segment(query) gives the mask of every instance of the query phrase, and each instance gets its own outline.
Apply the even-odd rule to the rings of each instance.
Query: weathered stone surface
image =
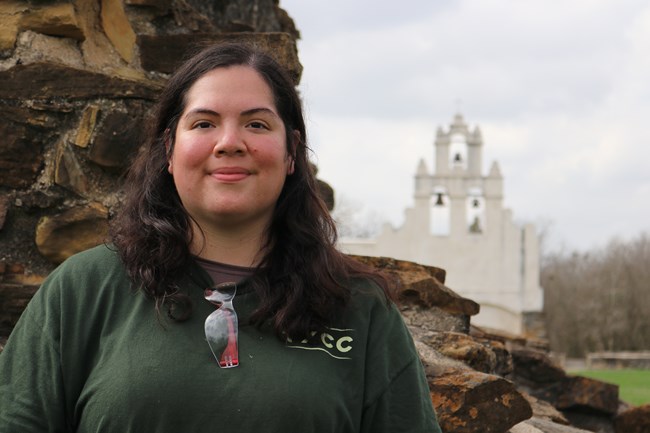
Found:
[[[555,402],[555,406],[559,409],[583,409],[593,412],[598,412],[610,415],[616,415],[618,408],[618,401],[619,387],[616,385],[589,378],[578,376],[569,376],[561,382],[560,391]]]
[[[4,2],[0,2],[0,30],[0,59],[3,53],[13,50],[15,45],[18,32],[18,24],[24,11],[27,10],[27,6],[23,3],[15,1],[8,1]]]
[[[518,424],[512,427],[508,432],[509,433],[545,433],[540,430],[524,421],[524,422]]]
[[[417,333],[435,331],[446,331],[467,333],[470,326],[470,320],[469,316],[450,313],[443,308],[439,307],[431,307],[427,308],[416,305],[407,305],[400,305],[400,310],[404,319],[406,324],[411,328],[413,333]]]
[[[34,63],[27,65],[18,65],[6,71],[0,71],[0,99],[12,100],[31,99],[66,98],[70,100],[98,98],[136,98],[154,101],[161,87],[156,82],[141,82],[116,78],[99,73],[76,69],[53,63]]]
[[[100,166],[109,167],[125,167],[128,163],[140,144],[139,140],[143,129],[145,110],[144,105],[137,103],[131,103],[124,107],[105,114],[101,120],[101,124],[97,128],[96,134],[89,153],[89,159]]]
[[[4,105],[0,102],[0,137],[3,137],[0,141],[0,186],[12,188],[26,188],[34,182],[44,161],[43,149],[45,142],[55,138],[56,134],[56,121],[61,119],[51,113],[19,107]]]
[[[159,9],[168,10],[172,4],[172,0],[125,0],[125,5],[147,6]]]
[[[84,62],[82,54],[79,48],[79,42],[72,39],[46,35],[30,31],[23,31],[18,36],[14,53],[12,58],[0,63],[0,71],[10,69],[18,65],[28,65],[34,63],[52,63],[60,65],[64,65],[76,69],[84,69]]]
[[[515,346],[510,351],[514,365],[513,377],[517,382],[532,388],[542,387],[546,384],[556,383],[565,379],[566,375],[565,371],[550,358],[546,352],[521,346]]]
[[[68,189],[83,197],[87,196],[89,192],[89,187],[87,179],[84,174],[83,169],[74,151],[65,143],[61,143],[59,150],[56,157],[55,168],[55,174],[54,179],[55,183]]]
[[[489,345],[480,342],[475,340],[467,334],[455,332],[432,332],[427,335],[421,336],[420,340],[438,351],[443,355],[453,359],[465,362],[468,366],[480,372],[493,374],[496,369],[497,357]]]
[[[105,241],[108,230],[107,209],[98,204],[94,203],[84,207],[73,208],[58,215],[42,217],[36,229],[35,242],[40,253],[54,263],[60,263],[71,255],[97,245]]]
[[[443,285],[445,275],[444,270],[429,266],[420,265],[415,263],[383,257],[351,256],[359,261],[382,271],[391,279],[401,303],[420,306],[427,308],[437,306],[448,312],[468,316],[478,314],[480,306],[475,302],[462,297]]]
[[[99,107],[95,105],[89,105],[84,110],[81,117],[75,134],[74,135],[73,144],[82,148],[87,148],[91,140],[97,121],[97,117],[100,111]]]
[[[130,24],[124,9],[122,0],[101,0],[101,18],[102,26],[106,35],[122,58],[129,64],[134,58],[134,52],[136,36]]]
[[[646,433],[650,432],[650,404],[647,404],[629,409],[617,415],[614,420],[614,429],[616,433]]]
[[[533,416],[535,417],[547,419],[554,422],[560,424],[567,425],[570,423],[565,416],[551,404],[543,400],[536,398],[528,393],[522,392],[522,394],[529,403],[533,411]]]
[[[466,433],[474,433],[479,432],[488,433],[505,432],[513,426],[531,417],[532,413],[530,405],[515,388],[512,383],[498,376],[490,375],[467,369],[448,373],[428,378],[432,399],[443,432]]]
[[[577,428],[570,426],[555,423],[544,418],[532,417],[531,419],[527,420],[522,423],[517,425],[517,429],[511,429],[509,433],[535,433],[539,432],[544,433],[591,433],[590,431]],[[537,430],[530,430],[531,428]]]
[[[1,195],[0,198],[0,229],[1,231],[4,226],[5,220],[7,215],[10,204],[10,197],[5,195]]]
[[[589,431],[601,433],[614,433],[614,421],[612,416],[590,411],[583,411],[578,409],[576,410],[566,410],[562,412],[569,421],[571,426]]]
[[[174,70],[187,56],[188,52],[192,52],[199,47],[221,42],[235,41],[244,42],[257,47],[268,52],[280,63],[288,69],[295,83],[299,82],[302,71],[302,67],[298,59],[295,41],[288,33],[266,33],[240,32],[236,33],[179,34],[175,35],[138,35],[137,42],[141,57],[142,66],[147,70],[168,73]]]
[[[85,39],[83,31],[79,25],[73,4],[67,3],[60,3],[31,9],[22,15],[19,22],[19,26],[21,30],[32,30],[47,35],[71,38],[81,41]]]

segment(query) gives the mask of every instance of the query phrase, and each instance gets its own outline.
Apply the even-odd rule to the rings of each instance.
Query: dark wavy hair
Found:
[[[111,230],[112,240],[134,285],[155,301],[157,311],[164,307],[173,319],[181,321],[189,317],[192,307],[188,297],[176,284],[192,257],[189,246],[193,235],[189,216],[182,204],[167,166],[170,149],[166,149],[166,141],[174,138],[179,119],[185,109],[187,92],[196,81],[211,70],[237,65],[250,67],[257,71],[272,90],[276,107],[285,126],[288,151],[293,158],[295,170],[287,178],[276,204],[266,238],[265,253],[252,278],[252,284],[261,302],[251,317],[251,322],[259,326],[268,321],[278,335],[303,338],[313,331],[322,331],[348,303],[350,296],[348,286],[350,278],[359,276],[373,279],[383,288],[387,298],[391,297],[383,277],[335,249],[337,234],[335,224],[319,195],[317,183],[309,162],[305,127],[300,100],[289,74],[268,55],[249,46],[230,43],[208,47],[184,63],[172,76],[161,94],[145,141],[128,172],[123,206],[113,219]],[[296,129],[301,135],[296,147],[293,133]]]

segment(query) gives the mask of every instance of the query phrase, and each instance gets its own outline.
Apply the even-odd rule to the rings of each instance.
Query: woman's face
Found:
[[[285,126],[277,111],[271,89],[254,69],[244,66],[234,66],[212,70],[195,82],[186,95],[186,107],[179,120],[174,139],[173,151],[169,160],[168,172],[172,175],[181,200],[186,210],[203,230],[243,227],[258,227],[264,231],[270,222],[275,204],[283,187],[286,176],[293,172],[293,162],[287,150]]]

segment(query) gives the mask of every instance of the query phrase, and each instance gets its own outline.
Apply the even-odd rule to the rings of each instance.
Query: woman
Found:
[[[222,45],[206,49],[188,61],[171,78],[161,96],[149,137],[131,168],[123,210],[113,219],[112,246],[101,246],[68,259],[45,282],[24,313],[0,358],[0,431],[109,432],[439,432],[419,358],[407,330],[380,278],[335,250],[335,226],[318,195],[314,176],[309,167],[301,105],[292,83],[282,68],[266,55],[240,45]]]

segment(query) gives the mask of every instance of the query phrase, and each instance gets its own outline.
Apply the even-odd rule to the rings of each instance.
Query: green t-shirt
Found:
[[[191,319],[178,324],[155,314],[153,302],[132,288],[116,253],[103,245],[72,257],[50,275],[29,304],[0,355],[0,432],[78,432],[145,433],[258,432],[335,433],[354,432],[440,432],[431,403],[425,377],[411,338],[396,307],[387,305],[378,287],[365,280],[354,281],[350,306],[339,320],[313,344],[296,341],[280,341],[270,330],[247,325],[247,318],[256,305],[256,293],[241,286],[233,302],[239,318],[239,367],[227,369],[219,368],[204,337],[204,320],[216,307],[203,299],[203,290],[213,284],[205,271],[197,264],[191,267],[180,287],[191,295],[194,307]]]

